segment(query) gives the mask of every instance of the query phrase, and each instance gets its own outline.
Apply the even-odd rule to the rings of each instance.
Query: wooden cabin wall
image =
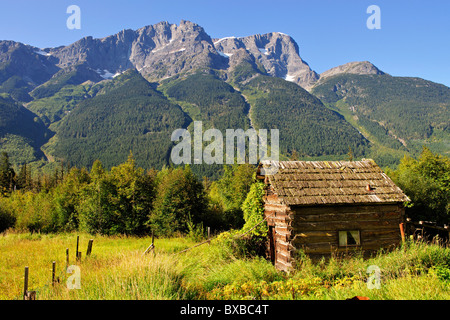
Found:
[[[305,207],[293,207],[291,217],[292,220],[291,225],[292,229],[290,241],[294,247],[303,249],[306,254],[311,255],[328,255],[332,252],[346,252],[361,248],[365,251],[375,251],[381,248],[387,248],[395,246],[399,244],[401,240],[401,236],[399,224],[403,222],[404,214],[404,208],[399,205],[357,205],[353,206],[327,206]],[[338,231],[360,230],[361,247],[339,247]]]
[[[267,223],[269,227],[269,235],[267,245],[267,255],[269,259],[271,259],[277,269],[287,271],[292,267],[291,260],[294,248],[290,242],[292,228],[290,227],[292,220],[292,212],[288,206],[281,204],[281,203],[278,197],[269,191],[265,199],[265,215]]]

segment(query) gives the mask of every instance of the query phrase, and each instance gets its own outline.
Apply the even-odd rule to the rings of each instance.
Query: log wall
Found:
[[[293,211],[292,232],[291,242],[294,247],[303,249],[306,254],[315,254],[322,255],[329,254],[333,252],[347,252],[350,250],[376,251],[382,248],[392,247],[398,245],[401,240],[401,235],[399,225],[403,220],[404,210],[400,205],[381,205],[330,206],[312,207],[296,207]],[[357,246],[339,247],[338,231],[350,231],[357,229],[360,233],[361,246]]]
[[[332,253],[344,253],[362,249],[365,252],[377,251],[382,248],[391,248],[401,243],[401,235],[399,225],[404,219],[404,208],[400,205],[369,205],[339,206],[291,207],[282,204],[278,197],[269,190],[265,202],[265,215],[269,226],[268,257],[272,259],[277,269],[287,271],[292,267],[294,260],[294,254],[297,249],[301,249],[307,254],[313,257],[328,255]],[[360,231],[361,246],[339,247],[338,231],[350,231],[355,230]]]

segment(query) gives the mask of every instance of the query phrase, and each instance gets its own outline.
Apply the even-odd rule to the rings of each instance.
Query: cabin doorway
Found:
[[[276,250],[275,241],[276,243],[275,236],[275,227],[273,226],[269,226],[268,239],[269,237],[269,256],[272,263],[273,264],[275,264],[276,258]]]

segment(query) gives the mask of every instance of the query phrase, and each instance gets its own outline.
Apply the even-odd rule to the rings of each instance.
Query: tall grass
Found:
[[[75,264],[76,238],[77,234],[44,235],[38,234],[19,234],[13,233],[0,238],[0,267],[2,271],[0,278],[0,299],[9,299],[22,298],[24,266],[29,266],[29,290],[37,290],[37,299],[174,299],[183,298],[182,294],[178,293],[179,284],[177,284],[178,270],[173,268],[173,261],[174,257],[172,253],[187,248],[195,243],[184,238],[165,239],[157,240],[156,254],[142,255],[151,242],[149,237],[140,238],[134,237],[106,237],[98,236],[92,237],[86,234],[80,234],[80,245],[79,249],[82,253],[82,259],[80,264],[82,289],[67,290],[65,280],[71,275],[66,273],[66,248],[69,248],[70,264]],[[52,261],[56,261],[57,275],[60,279],[60,283],[55,286],[51,284]],[[94,239],[93,250],[91,256],[85,257],[87,243],[90,238]]]
[[[450,299],[450,249],[422,243],[409,242],[390,252],[381,252],[368,260],[359,255],[349,258],[335,258],[314,262],[304,255],[295,270],[288,274],[276,271],[270,262],[260,257],[238,257],[230,247],[216,241],[194,248],[182,253],[178,253],[197,244],[188,238],[155,239],[155,250],[146,255],[142,255],[151,242],[151,237],[109,237],[80,234],[80,250],[83,255],[79,265],[81,272],[81,289],[67,289],[66,280],[69,275],[65,271],[65,249],[70,249],[70,264],[75,264],[76,234],[72,233],[55,235],[8,233],[0,237],[0,299],[22,299],[24,267],[28,265],[30,278],[29,290],[37,290],[37,299],[158,299],[346,299],[357,295],[377,299]],[[372,265],[378,266],[381,272],[381,288],[369,289],[367,285],[367,268]],[[53,286],[51,282],[51,262],[56,260],[57,272],[60,282]],[[95,239],[91,257],[85,257],[87,243],[90,238]]]
[[[323,283],[328,289],[321,292],[320,299],[343,299],[355,296],[366,296],[372,299],[387,299],[391,300],[404,299],[411,300],[450,299],[449,279],[442,276],[438,271],[450,270],[450,249],[436,245],[419,242],[407,242],[391,252],[380,251],[374,258],[364,259],[360,256],[345,259],[333,258],[326,263],[313,264],[309,262],[303,263],[303,268],[295,276],[308,276],[315,275],[321,278]],[[380,288],[370,288],[366,282],[373,273],[367,273],[369,266],[377,266],[380,271]]]

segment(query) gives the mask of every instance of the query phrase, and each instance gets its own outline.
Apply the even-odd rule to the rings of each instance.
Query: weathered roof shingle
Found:
[[[410,200],[402,191],[381,169],[372,159],[367,159],[360,161],[277,161],[267,160],[260,163],[259,169],[278,167],[277,173],[271,175],[267,174],[268,183],[272,186],[275,193],[288,205],[346,204],[396,203],[408,201]]]

